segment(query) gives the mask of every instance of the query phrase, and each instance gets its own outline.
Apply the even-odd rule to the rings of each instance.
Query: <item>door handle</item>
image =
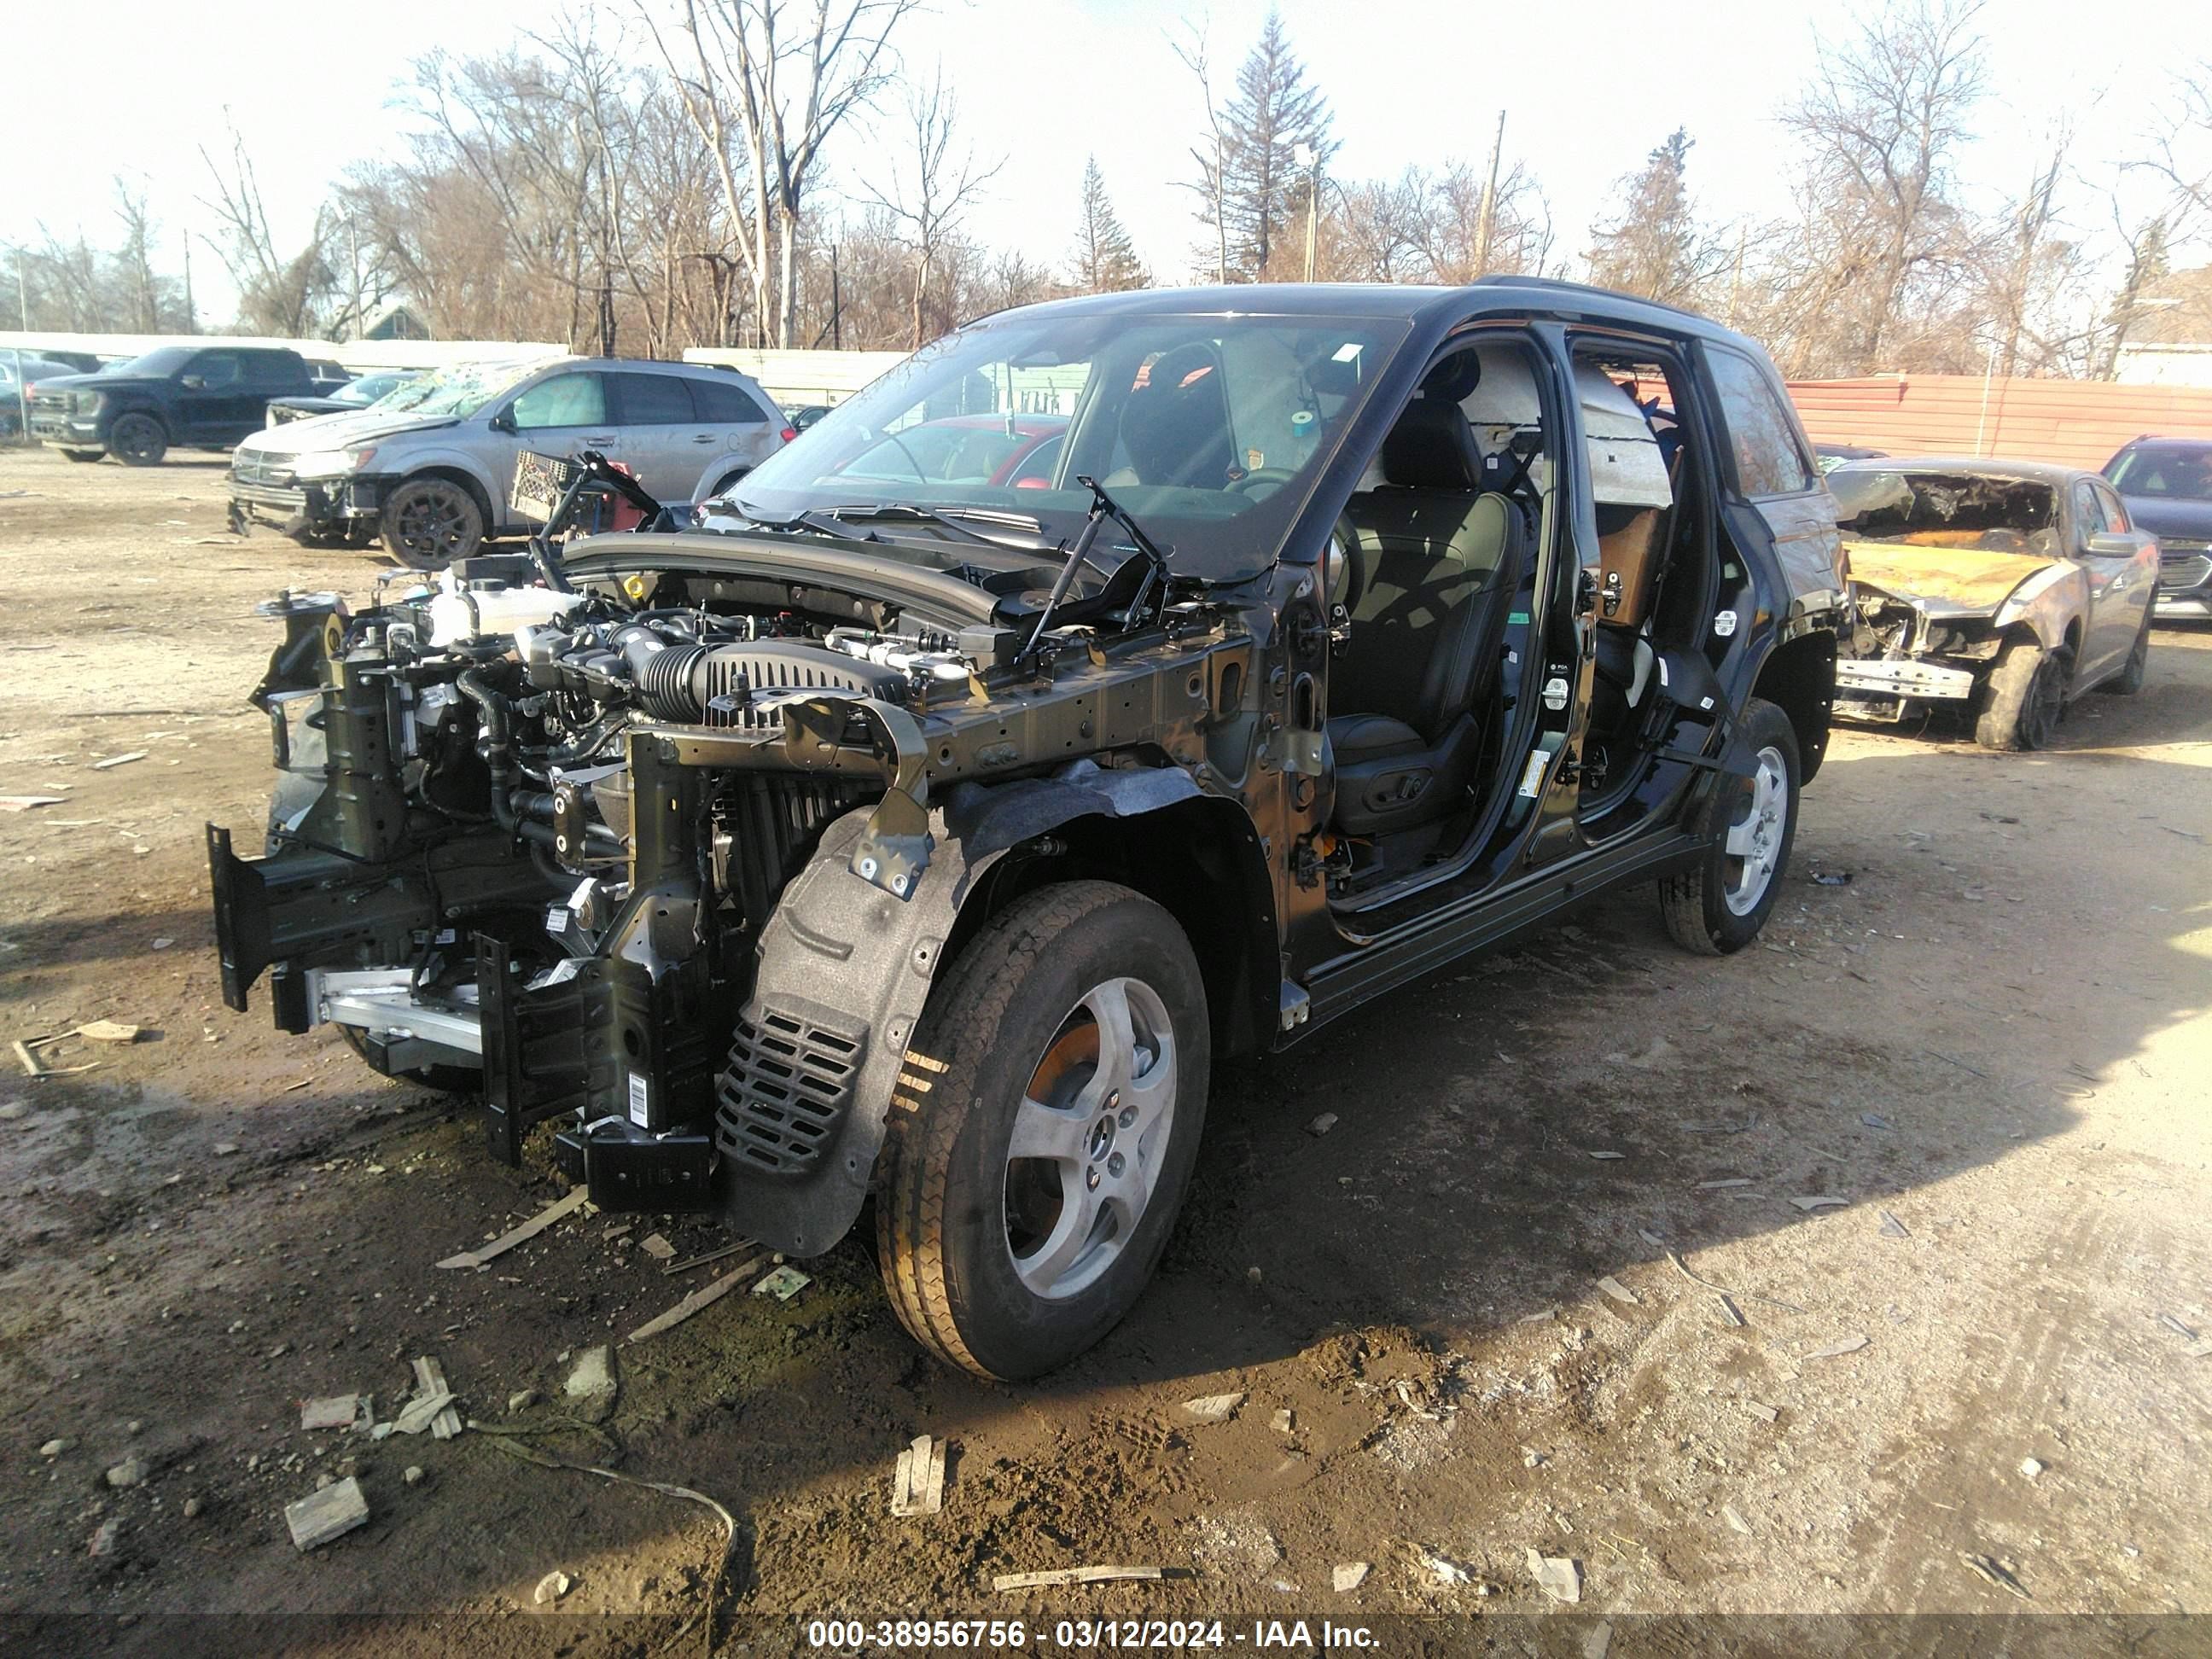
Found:
[[[713,444],[717,441],[716,435],[712,434],[701,434],[695,436],[692,441],[696,445],[705,446]]]
[[[582,441],[594,447],[603,449],[611,447],[616,444],[617,437],[614,434],[599,436],[588,436]]]

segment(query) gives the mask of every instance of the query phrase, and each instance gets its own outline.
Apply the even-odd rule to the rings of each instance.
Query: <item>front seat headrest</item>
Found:
[[[1382,443],[1380,459],[1385,483],[1395,487],[1449,490],[1477,489],[1479,476],[1471,430],[1458,404],[1418,396],[1398,417]]]

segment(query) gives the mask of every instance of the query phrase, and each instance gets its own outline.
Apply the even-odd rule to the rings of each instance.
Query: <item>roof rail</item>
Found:
[[[1644,306],[1657,310],[1690,318],[1713,327],[1723,327],[1705,313],[1640,295],[1561,278],[1491,272],[1474,279],[1470,287],[1528,287],[1582,294],[1598,295]]]

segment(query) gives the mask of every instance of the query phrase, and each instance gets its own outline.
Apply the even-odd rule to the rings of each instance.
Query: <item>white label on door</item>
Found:
[[[629,1109],[631,1121],[640,1127],[647,1127],[648,1123],[649,1084],[646,1076],[632,1072],[628,1078]]]
[[[1530,755],[1518,791],[1520,796],[1534,799],[1539,795],[1551,755],[1549,750],[1540,749]]]

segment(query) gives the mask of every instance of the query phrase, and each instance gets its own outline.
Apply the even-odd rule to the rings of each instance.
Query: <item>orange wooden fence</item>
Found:
[[[2100,469],[2123,444],[2142,434],[2212,437],[2212,388],[1962,375],[1916,374],[1790,382],[1788,389],[1814,441],[1868,447],[1897,456],[1942,453],[2045,461]]]

